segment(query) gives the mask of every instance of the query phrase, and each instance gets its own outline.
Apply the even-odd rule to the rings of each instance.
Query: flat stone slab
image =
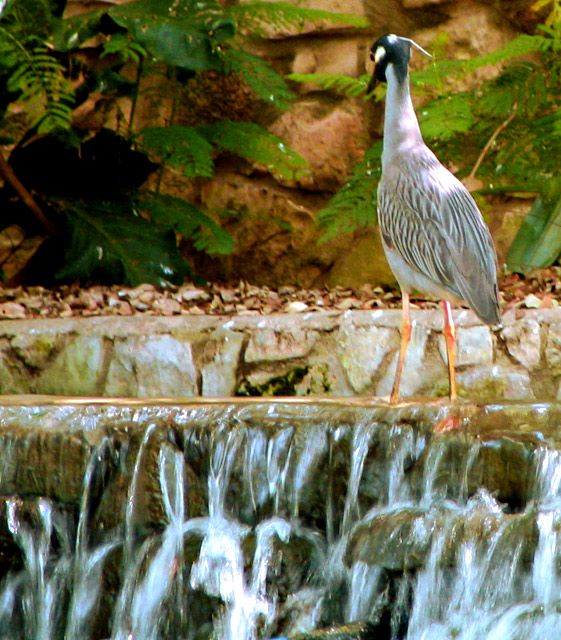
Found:
[[[0,394],[46,394],[71,396],[190,397],[221,397],[246,395],[325,396],[385,396],[391,389],[400,341],[401,310],[352,311],[248,316],[105,317],[0,321]],[[500,329],[483,326],[470,311],[459,309],[454,312],[457,328],[457,369],[460,396],[479,402],[510,400],[554,400],[561,396],[561,309],[516,311],[505,314]],[[413,310],[413,336],[403,373],[402,393],[405,398],[433,398],[447,395],[448,383],[442,327],[443,320],[441,311]]]

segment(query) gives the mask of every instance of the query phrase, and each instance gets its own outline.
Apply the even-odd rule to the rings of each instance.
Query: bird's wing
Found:
[[[459,180],[444,167],[431,155],[420,158],[413,156],[385,170],[378,193],[379,219],[382,233],[386,242],[397,251],[409,266],[419,271],[438,284],[466,301],[482,318],[498,323],[498,291],[496,281],[496,260],[494,247],[490,234],[472,197]]]

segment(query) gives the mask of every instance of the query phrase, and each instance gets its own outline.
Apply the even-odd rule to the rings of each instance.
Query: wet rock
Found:
[[[511,435],[490,435],[486,438],[472,438],[463,433],[452,433],[447,437],[433,439],[422,454],[420,464],[416,466],[415,473],[423,472],[423,480],[419,476],[416,481],[417,493],[460,501],[466,500],[480,489],[484,488],[501,502],[509,505],[512,510],[521,510],[531,498],[535,472],[533,453],[538,441],[530,437]]]
[[[293,634],[288,636],[289,640],[375,640],[380,635],[376,630],[375,626],[368,622],[358,622],[339,626],[333,626],[328,629],[318,630],[313,632]]]
[[[100,497],[90,526],[98,535],[102,532],[120,530],[124,527],[127,508],[131,511],[130,524],[135,535],[145,536],[163,529],[169,520],[163,500],[161,477],[162,454],[170,456],[179,451],[175,445],[169,441],[170,434],[164,429],[156,429],[149,433],[143,429],[138,429],[133,425],[113,433],[114,443],[119,462],[106,475],[102,493]],[[207,499],[200,496],[204,486],[200,478],[195,475],[190,465],[186,463],[185,468],[186,477],[185,502],[184,507],[188,517],[197,517],[203,515],[205,508],[201,506],[207,503]],[[166,490],[173,494],[177,488],[177,478],[172,474],[168,474]],[[166,467],[162,475],[166,476]]]
[[[0,494],[11,495],[15,494],[41,496],[76,507],[79,503],[82,492],[82,480],[90,455],[91,447],[81,436],[65,433],[36,430],[28,431],[15,428],[4,428],[0,438]]]
[[[432,539],[432,531],[440,526],[437,520],[429,521],[425,510],[413,508],[400,510],[396,513],[385,513],[373,518],[367,523],[360,525],[353,533],[348,544],[345,559],[346,565],[351,565],[357,562],[362,562],[369,566],[377,565],[391,571],[405,571],[420,568],[423,564]]]

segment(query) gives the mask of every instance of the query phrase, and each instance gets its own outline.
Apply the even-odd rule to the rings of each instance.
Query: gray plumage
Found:
[[[378,190],[378,215],[384,248],[390,265],[402,289],[408,293],[415,289],[425,294],[458,303],[466,303],[486,324],[497,324],[500,320],[495,249],[488,229],[472,197],[460,181],[440,163],[434,154],[424,143],[410,97],[408,67],[410,44],[393,36],[385,36],[374,45],[372,51],[378,58],[378,78],[387,82],[388,89],[386,97],[382,175]],[[390,50],[397,40],[397,51]]]

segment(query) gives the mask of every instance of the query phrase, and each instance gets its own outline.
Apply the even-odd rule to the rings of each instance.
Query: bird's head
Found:
[[[372,91],[378,82],[387,82],[386,71],[389,64],[394,67],[398,79],[404,80],[407,75],[407,72],[412,46],[431,58],[431,55],[412,40],[407,38],[400,37],[393,34],[386,34],[380,38],[372,45],[371,50],[370,57],[374,64],[374,68],[371,80],[368,86],[368,94]]]

